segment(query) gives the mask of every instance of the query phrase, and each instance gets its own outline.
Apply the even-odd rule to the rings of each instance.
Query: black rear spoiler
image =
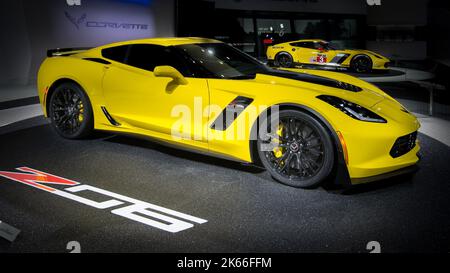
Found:
[[[71,55],[84,51],[91,49],[90,47],[79,47],[77,48],[63,48],[51,49],[47,50],[47,57],[63,56],[67,56]]]

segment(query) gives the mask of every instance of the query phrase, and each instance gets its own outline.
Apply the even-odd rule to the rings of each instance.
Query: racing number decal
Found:
[[[327,61],[327,55],[325,54],[317,54],[316,58],[316,62],[319,63],[326,63]]]
[[[109,191],[87,185],[83,185],[77,182],[26,167],[21,167],[16,169],[23,172],[10,172],[0,171],[0,175],[11,180],[30,186],[98,209],[109,209],[114,208],[111,213],[166,231],[174,233],[194,227],[193,223],[202,224],[208,222],[206,220],[159,206],[128,197]],[[72,194],[83,191],[91,191],[111,198],[109,201],[98,202]],[[49,184],[64,186],[71,186],[63,190],[59,190],[47,185]]]

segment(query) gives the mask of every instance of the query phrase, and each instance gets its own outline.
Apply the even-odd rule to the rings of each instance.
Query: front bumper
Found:
[[[393,157],[390,152],[395,149],[396,138],[387,137],[389,138],[377,139],[374,138],[367,143],[373,143],[370,146],[366,144],[366,146],[360,145],[363,150],[359,153],[351,152],[349,154],[349,164],[348,168],[353,185],[353,181],[363,181],[367,178],[366,180],[375,180],[370,177],[378,177],[416,164],[419,160],[417,155],[420,150],[420,146],[418,140],[410,150],[397,157]],[[350,149],[355,147],[350,145],[349,149]]]
[[[391,66],[391,62],[389,61],[375,61],[373,64],[373,70],[388,70]]]
[[[416,165],[411,165],[413,166],[410,166],[393,171],[386,173],[369,177],[359,178],[355,178],[351,179],[351,184],[354,185],[373,182],[387,179],[398,176],[417,172],[420,168]]]

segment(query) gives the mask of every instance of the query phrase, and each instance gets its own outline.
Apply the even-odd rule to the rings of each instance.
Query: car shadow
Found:
[[[266,180],[270,176],[264,168],[249,164],[246,164],[230,160],[185,150],[160,143],[156,141],[144,137],[123,135],[110,134],[103,132],[97,132],[89,138],[125,145],[147,149],[149,149],[172,156],[188,160],[227,168],[254,174],[258,177]],[[369,183],[351,186],[346,188],[334,185],[328,180],[321,188],[327,192],[332,194],[349,195],[355,195],[374,192],[402,185],[413,184],[413,174],[405,174],[387,179]]]
[[[354,195],[366,193],[374,192],[400,186],[407,185],[412,185],[413,181],[414,173],[408,173],[410,174],[405,174],[389,178],[384,180],[376,181],[364,184],[354,185],[348,188],[342,190],[341,195]]]
[[[265,172],[263,168],[254,165],[242,163],[217,157],[207,155],[190,151],[183,150],[182,148],[171,147],[149,139],[141,137],[133,137],[121,135],[112,135],[106,136],[101,134],[97,135],[97,138],[102,138],[103,142],[104,141],[137,147],[141,148],[150,149],[172,156],[192,161],[213,165],[229,168],[235,170],[243,171],[255,174]]]

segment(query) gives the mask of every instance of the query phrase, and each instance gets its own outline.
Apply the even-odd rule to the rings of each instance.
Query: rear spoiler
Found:
[[[76,48],[63,48],[51,49],[47,50],[47,57],[63,56],[67,56],[75,54],[91,49],[90,47],[80,47]]]

